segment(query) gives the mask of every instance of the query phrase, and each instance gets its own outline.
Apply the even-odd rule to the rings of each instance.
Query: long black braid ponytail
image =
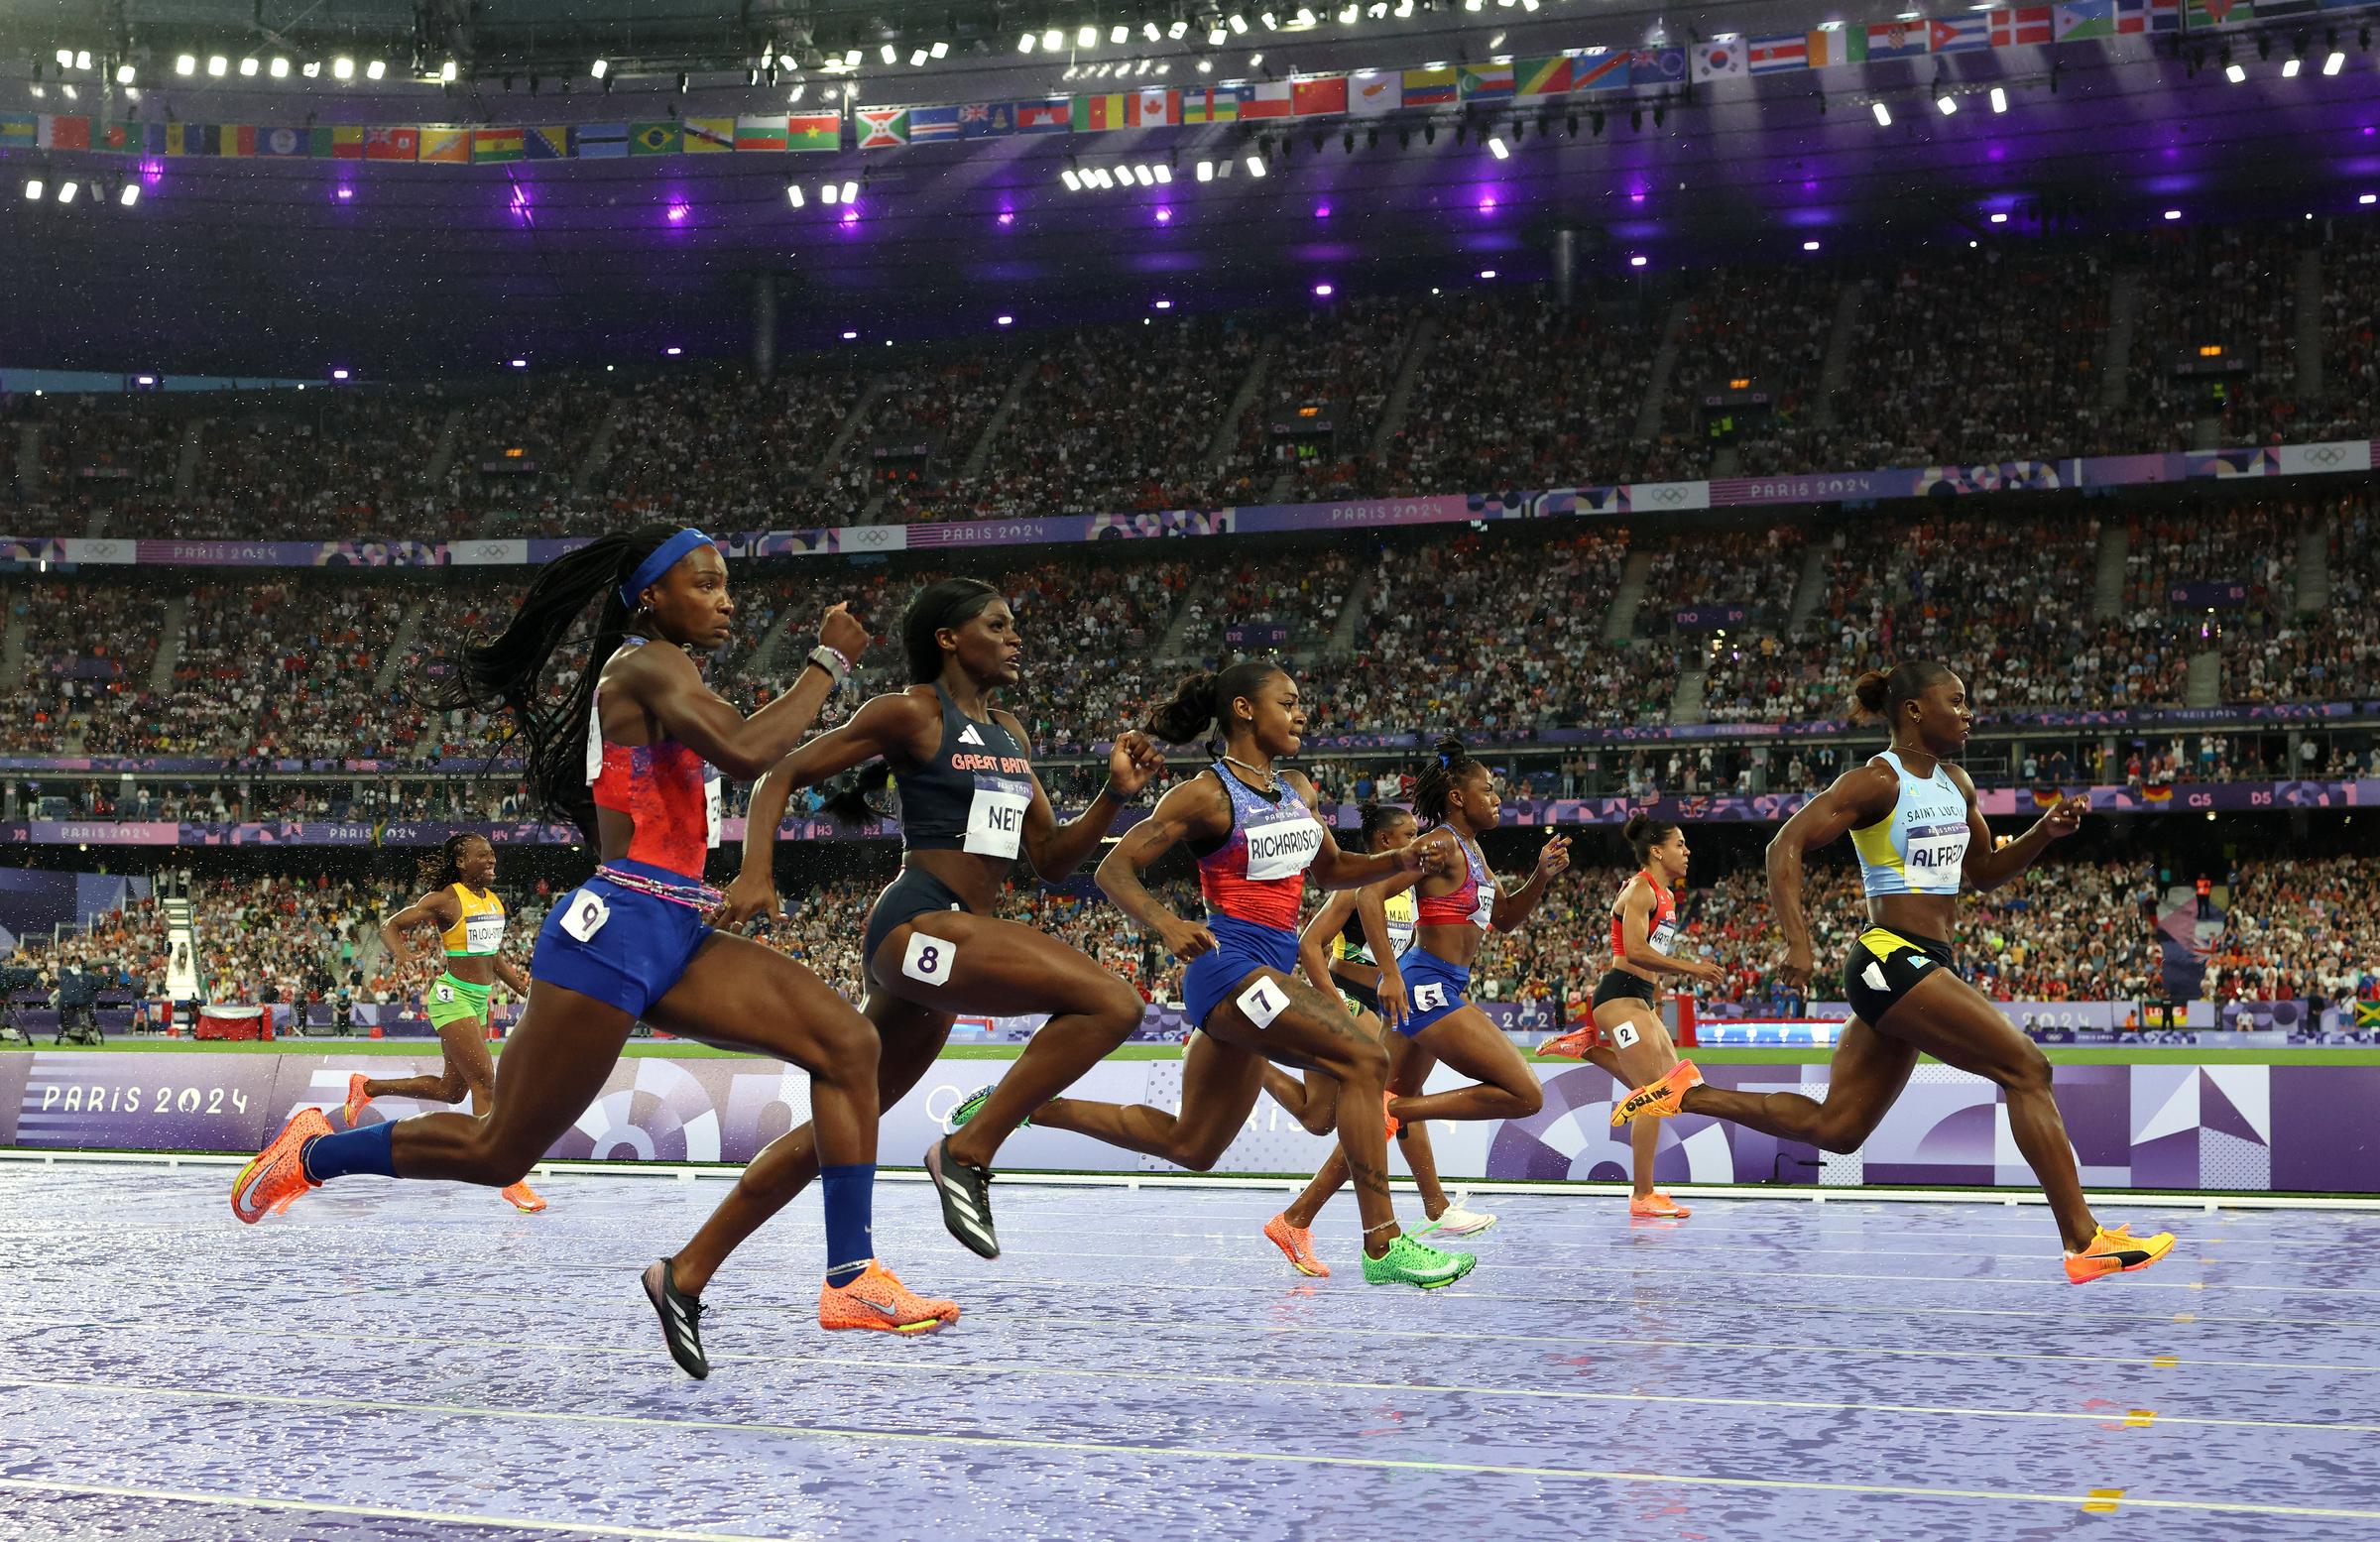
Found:
[[[527,743],[527,783],[542,812],[578,827],[590,842],[597,839],[595,807],[585,774],[585,737],[598,677],[626,636],[632,612],[616,593],[645,559],[679,532],[678,525],[653,522],[624,534],[607,534],[543,565],[505,631],[462,649],[455,671],[416,690],[415,699],[433,710],[505,708],[516,718],[512,740]],[[557,700],[544,695],[543,678],[571,630],[597,600],[601,600],[587,660],[571,688]]]

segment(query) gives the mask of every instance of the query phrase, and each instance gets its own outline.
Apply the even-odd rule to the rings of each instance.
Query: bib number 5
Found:
[[[1448,999],[1444,985],[1438,982],[1427,982],[1416,988],[1412,998],[1412,1007],[1417,1011],[1428,1011],[1442,1009],[1448,1006]]]

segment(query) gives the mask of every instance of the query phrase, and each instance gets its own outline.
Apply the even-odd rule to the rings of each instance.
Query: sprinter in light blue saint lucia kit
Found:
[[[1949,760],[1964,747],[1973,717],[1963,680],[1946,666],[1925,660],[1863,674],[1855,684],[1855,719],[1890,723],[1890,747],[1817,795],[1789,820],[1769,847],[1770,903],[1789,951],[1779,977],[1790,987],[1805,985],[1817,967],[1800,891],[1804,857],[1847,833],[1857,854],[1870,918],[1843,964],[1842,983],[1852,1012],[1834,1053],[1823,1104],[1794,1093],[1753,1094],[1706,1086],[1690,1060],[1622,1101],[1612,1122],[1685,1113],[1713,1116],[1837,1153],[1857,1150],[1903,1089],[1921,1052],[1996,1083],[2004,1093],[2011,1135],[2042,1184],[2064,1242],[2066,1273],[2076,1284],[2150,1266],[2175,1245],[2171,1233],[2135,1239],[2126,1227],[2100,1228],[2085,1201],[2044,1054],[1961,974],[1949,939],[1960,890],[1991,890],[2015,879],[2079,824],[2088,797],[2060,798],[2025,835],[1995,846],[1965,771]]]

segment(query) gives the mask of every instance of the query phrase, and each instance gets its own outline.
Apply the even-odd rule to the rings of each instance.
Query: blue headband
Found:
[[[698,547],[715,544],[712,538],[700,530],[690,527],[681,530],[662,543],[641,563],[618,591],[624,606],[633,612],[639,607],[639,597],[644,590],[657,581],[684,556]]]

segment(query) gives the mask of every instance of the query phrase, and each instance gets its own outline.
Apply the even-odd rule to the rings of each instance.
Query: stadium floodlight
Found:
[[[806,82],[795,81],[791,86],[788,97],[788,105],[799,104],[806,90]]]
[[[846,180],[842,185],[841,192],[842,200],[846,205],[856,203],[859,189],[857,181]]]
[[[1117,24],[1111,30],[1109,40],[1112,45],[1123,45],[1129,41],[1130,34],[1129,26],[1122,24]]]
[[[380,81],[386,75],[386,61],[375,59],[367,64],[365,72],[367,79],[374,81]]]
[[[2380,201],[2380,195],[2369,192],[2358,195],[2358,205],[2369,206]]]
[[[883,62],[889,65],[894,62],[898,57],[896,47],[889,42],[880,46],[880,57]]]
[[[1222,47],[1228,40],[1229,35],[1222,27],[1218,26],[1211,29],[1206,36],[1209,47]]]
[[[1244,15],[1235,14],[1228,18],[1228,25],[1232,33],[1239,35],[1245,35],[1249,30],[1249,25]]]
[[[1044,32],[1041,38],[1041,46],[1045,52],[1057,52],[1064,47],[1064,36],[1061,30],[1052,28]]]
[[[2326,76],[2334,76],[2342,70],[2345,57],[2342,51],[2332,50],[2325,58],[2321,72]]]
[[[2227,80],[2234,84],[2244,83],[2247,77],[2246,71],[2243,65],[2235,61],[2226,65],[2224,72]]]
[[[2004,88],[1996,85],[1990,89],[1989,98],[1991,110],[1994,114],[2006,113],[2008,103],[2007,96]]]
[[[24,197],[29,201],[38,201],[45,195],[45,184],[40,178],[28,178],[24,184]]]
[[[843,57],[843,62],[846,67],[856,69],[863,62],[864,55],[860,49],[850,49]]]
[[[2168,221],[2179,221],[2183,216],[2183,210],[2176,208],[2164,210],[2163,218]]]
[[[1488,141],[1488,147],[1493,157],[1500,162],[1508,159],[1510,154],[1509,149],[1504,143],[1499,135],[1490,135]]]
[[[197,61],[193,55],[183,54],[177,57],[176,70],[178,75],[189,76],[195,73],[197,66]]]
[[[1167,29],[1167,36],[1177,42],[1187,34],[1188,24],[1185,20],[1175,19]]]
[[[1069,191],[1078,192],[1082,190],[1083,183],[1079,173],[1071,168],[1062,171],[1060,178]]]
[[[1268,175],[1268,169],[1262,154],[1250,154],[1245,161],[1246,169],[1252,178],[1261,178]]]
[[[1154,178],[1153,174],[1149,167],[1142,165],[1130,168],[1131,175],[1134,180],[1143,186],[1149,186],[1154,184]]]
[[[92,66],[92,57],[89,50],[80,50],[75,53],[74,67],[88,71]]]
[[[2009,216],[2005,211],[1995,211],[1989,215],[1989,222],[1993,224],[2004,224],[2008,222]]]
[[[120,63],[115,72],[116,82],[120,85],[133,85],[137,78],[137,69],[132,63]]]
[[[788,201],[791,207],[798,209],[804,206],[806,202],[806,197],[799,183],[788,183],[786,190]]]
[[[260,66],[260,61],[253,57],[244,57],[239,60],[238,71],[243,77],[253,77],[258,73]]]
[[[69,101],[78,101],[78,91],[72,83],[62,83],[60,89],[65,99]]]
[[[1030,54],[1036,46],[1036,40],[1033,34],[1025,33],[1020,36],[1017,49],[1020,54]]]
[[[1215,171],[1214,162],[1207,160],[1201,160],[1196,164],[1195,173],[1196,178],[1200,183],[1212,182]]]
[[[1358,22],[1362,14],[1360,6],[1355,3],[1349,3],[1342,8],[1338,15],[1338,21],[1343,25],[1353,26]],[[1509,0],[1504,1],[1509,4]]]
[[[1077,47],[1085,49],[1096,47],[1099,40],[1099,34],[1096,26],[1086,25],[1079,29],[1077,36]]]
[[[1801,248],[1806,252],[1818,252],[1821,248],[1821,242],[1815,239],[1805,240]]]
[[[822,204],[831,205],[837,203],[840,196],[839,185],[830,181],[822,186],[819,197]]]
[[[222,77],[228,72],[229,62],[225,56],[218,55],[208,57],[206,64],[207,73],[211,77]]]
[[[61,204],[69,204],[73,202],[79,190],[79,182],[71,178],[60,181],[58,190],[58,201]]]
[[[54,56],[57,63],[62,69],[72,67],[74,56],[72,50],[59,49]]]
[[[1892,117],[1889,108],[1884,102],[1878,101],[1871,104],[1871,110],[1875,120],[1879,127],[1891,127]]]
[[[930,57],[936,59],[941,59],[947,57],[949,53],[949,45],[947,41],[937,40],[929,49]]]
[[[439,79],[445,83],[453,83],[459,78],[459,61],[448,58],[441,65],[439,72]]]
[[[1162,163],[1153,165],[1152,170],[1156,182],[1161,185],[1170,184],[1173,178],[1170,167]]]
[[[323,66],[319,60],[306,60],[301,67],[301,73],[303,77],[310,80],[319,77]]]
[[[2299,74],[2302,67],[2302,60],[2294,57],[2284,62],[2281,72],[2284,79],[2294,79]]]
[[[1278,29],[1279,23],[1277,15],[1270,10],[1260,13],[1258,20],[1260,26],[1267,31],[1274,31]]]
[[[601,58],[593,59],[590,68],[590,73],[593,78],[602,79],[608,75],[609,71],[608,59]]]
[[[1198,73],[1204,74],[1211,73],[1214,66],[1211,59],[1201,58],[1197,62]]]
[[[1946,92],[1937,97],[1936,104],[1941,114],[1946,117],[1955,115],[1960,108],[1956,98],[1951,94]]]
[[[137,181],[127,181],[120,190],[118,200],[120,206],[127,208],[135,206],[139,200],[141,189]]]
[[[1143,36],[1147,41],[1152,42],[1158,41],[1161,35],[1158,25],[1151,21],[1143,24]]]
[[[332,73],[334,78],[341,81],[351,80],[355,71],[354,60],[350,58],[342,56],[332,59]]]
[[[921,48],[912,51],[909,61],[912,67],[921,67],[927,62],[931,56],[927,50]]]
[[[1643,268],[1647,266],[1649,259],[1644,255],[1635,255],[1630,257],[1630,266],[1634,268]]]

